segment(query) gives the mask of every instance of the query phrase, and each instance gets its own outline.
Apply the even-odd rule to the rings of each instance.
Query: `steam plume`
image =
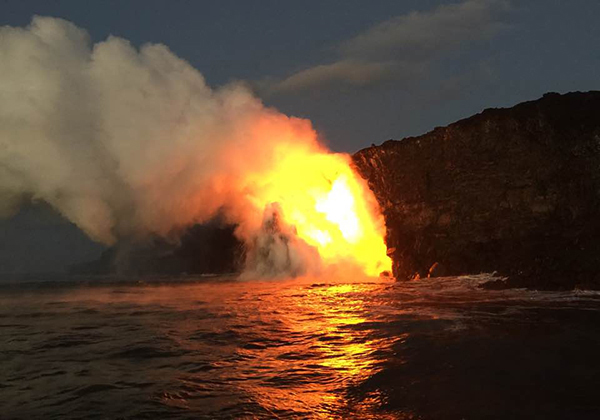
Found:
[[[257,138],[256,121],[267,128],[283,129],[284,135],[292,136],[298,133],[313,136],[308,122],[290,119],[266,108],[241,85],[229,85],[215,91],[208,87],[200,73],[162,45],[145,45],[138,52],[124,39],[113,37],[92,46],[87,33],[68,22],[53,18],[35,17],[27,29],[4,27],[0,29],[0,182],[2,212],[8,213],[23,194],[46,201],[96,240],[110,244],[121,238],[152,233],[166,235],[177,226],[206,219],[242,191],[228,191],[227,178],[247,170],[257,161],[269,158],[251,153],[259,144],[262,155],[269,150],[267,137]]]
[[[27,28],[0,27],[0,216],[14,212],[24,197],[46,201],[95,240],[109,245],[119,241],[134,241],[153,235],[175,238],[183,227],[206,221],[222,210],[228,220],[238,225],[237,235],[248,244],[255,243],[267,260],[296,271],[315,255],[303,242],[283,232],[274,232],[271,220],[279,214],[274,210],[263,218],[264,207],[256,211],[256,191],[267,188],[259,174],[282,160],[291,144],[295,150],[323,151],[309,122],[288,117],[264,106],[241,84],[230,84],[215,90],[207,86],[202,75],[185,61],[177,57],[164,45],[148,44],[137,50],[126,40],[112,36],[103,42],[92,44],[87,33],[69,22],[55,18],[35,17]],[[285,259],[280,252],[265,252],[266,246],[285,247]]]

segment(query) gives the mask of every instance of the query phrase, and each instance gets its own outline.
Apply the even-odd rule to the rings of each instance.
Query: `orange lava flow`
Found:
[[[391,269],[391,261],[386,252],[384,223],[378,204],[366,183],[351,167],[349,155],[329,152],[317,142],[284,142],[276,143],[273,151],[273,160],[268,170],[248,175],[248,183],[253,185],[252,192],[248,198],[259,213],[271,203],[277,202],[281,207],[283,221],[294,230],[299,238],[318,250],[321,261],[325,266],[340,264],[353,266],[368,276],[376,276]]]

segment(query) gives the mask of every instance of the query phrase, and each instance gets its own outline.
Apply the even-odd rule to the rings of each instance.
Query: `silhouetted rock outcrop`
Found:
[[[222,223],[219,219],[202,225],[193,225],[185,231],[177,243],[172,243],[158,237],[148,241],[127,243],[123,241],[105,251],[98,260],[76,265],[71,267],[70,274],[85,275],[105,275],[110,274],[145,275],[211,274],[223,274],[241,271],[244,259],[244,247],[242,243],[234,234],[235,226]]]
[[[454,275],[496,271],[509,277],[505,283],[488,284],[488,287],[522,286],[543,289],[557,289],[579,287],[600,288],[600,100],[600,92],[549,94],[538,100],[521,104],[509,109],[489,109],[477,115],[423,135],[364,149],[353,155],[356,167],[370,185],[382,207],[388,229],[387,244],[394,262],[394,275],[400,279],[431,275]]]

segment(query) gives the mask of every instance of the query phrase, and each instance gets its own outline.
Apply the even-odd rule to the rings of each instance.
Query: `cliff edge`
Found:
[[[600,91],[583,93],[547,94],[539,100],[523,103],[509,109],[488,109],[479,114],[425,134],[364,149],[354,155],[354,163],[377,197],[386,220],[388,248],[394,262],[394,275],[399,279],[429,276],[470,274],[495,271],[509,278],[505,282],[488,283],[488,287],[527,287],[541,289],[600,288],[600,143]]]

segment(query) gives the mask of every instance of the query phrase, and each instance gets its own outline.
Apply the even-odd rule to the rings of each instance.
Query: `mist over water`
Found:
[[[147,279],[123,282],[84,279],[74,283],[35,283],[0,286],[0,328],[4,338],[0,344],[0,394],[2,419],[191,418],[363,418],[367,419],[594,418],[600,413],[597,397],[600,373],[597,327],[600,317],[600,295],[595,292],[531,292],[522,290],[486,291],[476,287],[489,276],[426,279],[419,282],[365,281],[350,282],[339,279],[240,282],[232,278]]]

